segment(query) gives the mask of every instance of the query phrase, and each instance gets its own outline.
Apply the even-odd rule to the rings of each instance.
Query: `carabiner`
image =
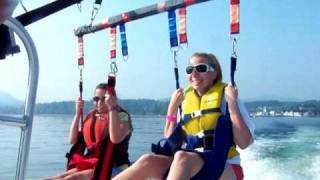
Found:
[[[232,55],[235,57],[237,57],[237,39],[234,37],[232,41]]]
[[[93,4],[93,8],[91,13],[91,17],[90,24],[91,26],[96,17],[101,7],[101,5],[99,4]]]
[[[118,71],[117,65],[115,61],[112,61],[110,65],[110,72],[114,74],[116,74]]]

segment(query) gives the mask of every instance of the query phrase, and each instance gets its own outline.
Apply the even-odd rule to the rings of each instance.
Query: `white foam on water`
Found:
[[[295,180],[297,179],[320,180],[320,139],[319,132],[309,129],[301,128],[294,133],[287,137],[282,138],[262,137],[256,139],[254,144],[245,150],[240,150],[242,162],[241,163],[243,167],[246,180],[254,180],[258,178],[261,180]]]
[[[308,173],[312,175],[312,179],[317,180],[315,179],[320,179],[320,155],[314,158],[315,159],[310,159],[311,163],[311,167],[308,171]],[[318,144],[318,150],[319,148],[318,152],[320,152],[320,144]]]
[[[286,180],[291,178],[286,174],[276,167],[277,165],[275,161],[268,159],[259,159],[259,153],[248,149],[249,150],[241,151],[242,166],[244,171],[245,180],[254,180],[258,178],[260,179],[258,180]]]

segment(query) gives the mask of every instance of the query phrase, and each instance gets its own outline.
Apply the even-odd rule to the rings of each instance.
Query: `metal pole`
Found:
[[[80,27],[75,30],[75,35],[79,36],[83,36],[83,35],[96,32],[105,29],[109,27],[114,27],[120,24],[131,21],[139,19],[158,14],[163,12],[167,12],[169,10],[176,9],[194,4],[203,3],[203,2],[212,1],[210,0],[169,0],[165,2],[162,2],[137,9],[127,12],[111,17],[105,22],[99,24],[93,25],[85,25]]]
[[[16,175],[15,180],[22,180],[26,179],[25,177],[26,173],[26,169],[28,162],[28,158],[30,147],[31,134],[32,130],[33,118],[38,82],[39,68],[38,57],[36,49],[32,39],[29,34],[20,22],[15,19],[10,17],[3,23],[14,31],[20,38],[26,48],[27,54],[28,54],[29,64],[28,86],[26,99],[25,102],[25,107],[23,117],[22,117],[25,122],[25,126],[21,127],[21,134],[20,141],[18,158],[17,163]]]
[[[23,26],[27,26],[28,25],[44,18],[59,11],[72,5],[78,3],[79,3],[83,0],[58,0],[51,3],[49,3],[43,6],[33,10],[25,13],[16,17],[17,20],[20,21]]]

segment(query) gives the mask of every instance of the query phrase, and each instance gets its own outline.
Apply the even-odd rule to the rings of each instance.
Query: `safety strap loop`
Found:
[[[84,65],[84,43],[83,36],[79,36],[81,37],[78,37],[78,42],[77,40],[78,44],[78,68],[82,70]]]
[[[183,47],[188,45],[187,33],[186,14],[186,8],[184,7],[179,9],[179,34],[180,46],[182,46]]]
[[[221,109],[219,108],[211,108],[207,109],[195,111],[189,114],[184,114],[183,117],[183,122],[182,120],[181,125],[183,125],[189,122],[191,119],[196,118],[209,113],[216,113],[221,112]]]
[[[116,58],[116,27],[112,27],[110,31],[110,42],[111,40],[110,44],[111,48],[110,46],[110,58],[112,59]]]
[[[240,8],[239,3],[240,5],[240,0],[230,0],[230,20],[231,24],[230,26],[231,34],[239,34],[240,26]]]
[[[171,50],[174,50],[174,48],[178,47],[177,28],[176,30],[176,17],[175,10],[169,10],[168,13],[169,30],[170,36],[170,42]]]
[[[128,54],[128,48],[127,44],[126,31],[125,24],[121,24],[119,25],[120,35],[121,41],[122,53],[124,60],[127,60]]]

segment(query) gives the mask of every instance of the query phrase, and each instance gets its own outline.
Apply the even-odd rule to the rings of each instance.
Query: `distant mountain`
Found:
[[[283,112],[287,111],[304,112],[308,112],[309,116],[320,116],[320,100],[297,101],[269,100],[260,100],[264,98],[259,98],[259,100],[253,101],[249,101],[245,100],[245,105],[250,113],[254,113],[262,110],[267,108],[268,111]],[[167,109],[169,102],[169,98],[159,100],[149,99],[120,99],[119,102],[120,105],[129,112],[134,115],[166,115]],[[74,101],[62,101],[60,102],[38,103],[35,108],[35,114],[73,114],[75,106]],[[23,112],[23,105],[22,101],[18,100],[7,93],[0,92],[0,113],[11,114],[15,114]],[[85,101],[85,115],[94,105],[92,101]]]
[[[23,101],[19,100],[11,95],[5,92],[1,91],[0,92],[0,106],[4,106],[17,107],[23,105]]]
[[[262,101],[279,101],[292,102],[296,102],[303,101],[303,100],[296,98],[291,98],[293,97],[287,98],[289,97],[283,97],[275,95],[262,95],[264,96],[260,96],[248,98],[241,99],[245,102]]]

